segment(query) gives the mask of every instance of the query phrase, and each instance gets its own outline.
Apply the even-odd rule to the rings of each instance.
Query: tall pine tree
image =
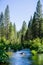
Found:
[[[8,4],[5,10],[4,19],[4,21],[5,25],[4,23],[5,29],[6,40],[7,38],[8,40],[9,28],[9,24],[10,20],[9,11],[9,7]]]
[[[28,26],[28,28],[25,35],[25,40],[33,39],[32,38],[32,34],[31,30],[32,22],[32,18],[31,16]]]
[[[40,39],[43,34],[43,30],[42,32],[43,27],[41,26],[43,26],[42,15],[42,6],[40,0],[38,0],[36,10],[36,12],[34,13],[32,25],[32,32],[33,38],[40,37]]]
[[[0,37],[3,37],[4,35],[4,23],[3,19],[4,17],[2,12],[1,11],[0,20]]]
[[[42,31],[42,24],[43,26],[42,17],[42,6],[40,0],[38,0],[36,9],[37,19],[38,23],[39,21],[39,36],[41,39]]]

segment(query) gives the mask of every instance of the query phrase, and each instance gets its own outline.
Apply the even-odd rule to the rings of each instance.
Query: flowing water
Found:
[[[32,56],[32,55],[29,49],[23,49],[23,50],[15,52],[16,53],[13,53],[9,60],[9,64],[5,63],[6,64],[0,64],[3,65],[43,65],[43,54],[39,54],[35,56]]]

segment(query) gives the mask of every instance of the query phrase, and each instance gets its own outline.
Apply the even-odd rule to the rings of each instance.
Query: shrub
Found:
[[[31,51],[32,55],[36,55],[37,53],[37,51],[33,50]]]

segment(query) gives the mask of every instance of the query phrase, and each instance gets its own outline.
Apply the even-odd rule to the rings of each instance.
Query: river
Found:
[[[43,54],[39,54],[35,56],[32,56],[32,55],[29,49],[23,49],[23,50],[15,52],[16,53],[13,53],[9,60],[9,63],[7,64],[8,63],[2,64],[0,65],[43,65]]]

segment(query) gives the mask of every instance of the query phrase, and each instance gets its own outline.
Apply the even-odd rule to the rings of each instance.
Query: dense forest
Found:
[[[4,14],[2,11],[0,14],[0,62],[5,62],[8,57],[7,53],[5,52],[8,52],[10,50],[11,52],[11,50],[15,51],[20,50],[24,48],[30,48],[31,52],[35,54],[38,53],[42,53],[43,51],[43,19],[42,6],[40,0],[38,0],[36,8],[36,12],[35,10],[33,17],[31,15],[30,21],[29,19],[28,28],[26,23],[24,20],[23,22],[21,30],[19,31],[16,30],[16,27],[15,22],[13,25],[12,22],[10,20],[10,16],[9,12],[10,13],[9,8],[8,4],[5,9],[5,10]]]

